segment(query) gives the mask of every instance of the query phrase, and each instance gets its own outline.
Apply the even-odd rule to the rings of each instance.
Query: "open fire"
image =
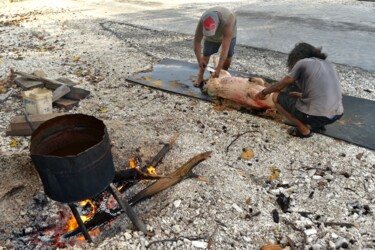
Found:
[[[155,169],[177,139],[178,134],[171,138],[151,161],[144,165],[139,157],[132,157],[129,161],[129,168],[115,172],[112,158],[108,135],[103,122],[92,117],[83,115],[68,115],[54,118],[44,123],[34,131],[31,140],[31,157],[42,181],[45,195],[42,202],[37,201],[32,207],[39,206],[37,218],[30,216],[30,220],[33,225],[15,236],[19,249],[49,248],[64,247],[68,245],[77,245],[85,241],[92,242],[92,238],[107,235],[115,218],[124,211],[137,230],[147,234],[145,224],[139,219],[131,206],[160,192],[186,178],[196,177],[191,171],[193,167],[210,156],[211,152],[205,152],[194,157],[168,176],[157,176]],[[138,182],[145,179],[156,181],[130,198],[121,198],[121,194]],[[77,147],[68,148],[71,141],[77,141],[77,136],[81,136],[78,141],[82,144]],[[56,202],[48,202],[47,196]],[[65,207],[70,206],[71,214]],[[52,214],[53,206],[56,214]]]
[[[58,223],[50,225],[44,223],[40,226],[26,228],[19,234],[19,238],[25,245],[39,247],[49,246],[55,248],[59,247],[62,248],[71,245],[78,245],[86,241],[85,237],[83,236],[78,223],[75,217],[72,213],[69,213],[58,211]],[[107,226],[110,226],[112,221],[123,212],[115,198],[109,193],[105,191],[93,198],[78,202],[73,205],[76,207],[82,221],[86,225],[89,234],[92,238],[96,238]],[[141,162],[140,157],[132,157],[129,161],[129,169],[137,168],[137,171],[142,171]],[[123,182],[115,183],[118,185],[117,190],[123,193],[126,189],[128,182],[124,181]],[[154,167],[152,166],[146,168],[149,175],[157,175]]]

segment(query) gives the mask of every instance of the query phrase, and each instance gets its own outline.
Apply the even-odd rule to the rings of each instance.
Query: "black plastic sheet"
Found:
[[[349,96],[343,96],[344,114],[342,118],[336,122],[326,126],[326,131],[320,133],[327,136],[338,139],[363,147],[370,149],[375,150],[375,102],[370,100]],[[164,59],[155,65],[152,70],[146,72],[142,72],[127,78],[127,80],[164,91],[212,102],[212,98],[202,93],[200,89],[193,86],[193,83],[198,73],[198,64],[170,59]],[[234,76],[249,77],[253,75],[233,71],[229,72]],[[209,72],[206,71],[204,77],[205,79],[209,77]]]

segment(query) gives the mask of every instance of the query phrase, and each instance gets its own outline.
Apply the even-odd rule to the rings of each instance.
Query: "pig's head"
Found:
[[[211,96],[217,96],[218,90],[220,86],[220,78],[218,78],[210,77],[209,79],[205,80],[203,85],[202,88],[202,92]]]

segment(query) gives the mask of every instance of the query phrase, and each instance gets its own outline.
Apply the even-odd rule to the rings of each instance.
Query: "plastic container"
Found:
[[[33,89],[28,91],[24,91],[23,96],[23,103],[28,114],[47,114],[52,113],[52,91],[48,89],[44,88],[35,88]]]

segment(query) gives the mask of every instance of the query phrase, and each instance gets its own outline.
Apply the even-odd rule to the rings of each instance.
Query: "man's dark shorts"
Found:
[[[204,40],[204,44],[203,55],[206,56],[210,56],[213,54],[217,53],[222,43],[220,42],[221,43],[212,42]],[[232,57],[234,53],[234,49],[236,44],[236,37],[234,37],[231,41],[231,42],[228,53],[228,57],[230,58]]]
[[[323,116],[314,116],[306,114],[298,110],[295,106],[298,98],[296,97],[290,96],[289,93],[284,92],[280,92],[277,99],[277,103],[279,104],[289,113],[295,118],[296,118],[302,122],[310,125],[312,129],[316,129],[323,128],[325,125],[330,124],[334,122],[342,117],[342,115],[337,115],[332,118],[328,118]]]

